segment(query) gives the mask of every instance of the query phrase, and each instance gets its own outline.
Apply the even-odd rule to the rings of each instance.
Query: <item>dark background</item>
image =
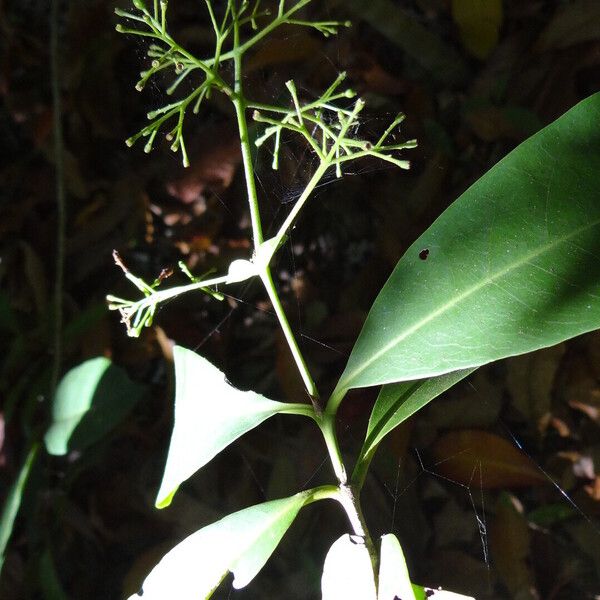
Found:
[[[249,256],[250,234],[237,140],[229,106],[216,96],[186,122],[186,138],[192,164],[187,170],[163,142],[149,156],[123,142],[144,125],[146,112],[164,103],[165,81],[158,80],[140,94],[133,87],[146,62],[144,41],[115,33],[114,1],[60,3],[58,27],[67,216],[64,371],[92,356],[109,356],[147,389],[142,399],[116,428],[84,452],[57,458],[41,455],[35,465],[8,550],[0,584],[1,599],[119,599],[133,593],[159,557],[184,536],[232,511],[333,479],[317,429],[298,418],[274,418],[236,442],[184,485],[169,510],[153,509],[172,425],[173,379],[170,358],[171,341],[196,350],[224,370],[232,383],[284,401],[305,396],[266,297],[258,284],[231,288],[224,303],[196,293],[168,303],[138,341],[128,338],[116,315],[106,310],[106,293],[135,298],[137,292],[113,263],[110,252],[116,248],[132,271],[150,281],[182,259],[196,275],[215,267],[221,274],[232,259]],[[374,297],[404,250],[460,193],[516,145],[600,87],[600,1],[504,0],[502,14],[495,17],[491,2],[436,0],[314,1],[308,15],[353,20],[353,27],[327,39],[307,30],[281,30],[247,60],[247,94],[271,102],[286,102],[282,84],[293,76],[303,98],[312,98],[345,69],[350,83],[368,102],[359,134],[367,138],[381,132],[399,110],[408,114],[401,136],[420,140],[408,173],[372,161],[353,165],[343,181],[328,179],[308,205],[275,267],[288,313],[324,397],[332,389]],[[363,494],[364,512],[375,536],[392,531],[401,538],[415,581],[485,598],[551,599],[594,598],[600,594],[600,435],[600,335],[591,334],[555,348],[485,367],[395,432],[379,451]],[[0,1],[0,244],[0,496],[15,479],[30,443],[44,432],[49,420],[57,212],[50,59],[50,9],[43,1]],[[337,506],[319,503],[304,510],[263,571],[246,590],[232,591],[227,580],[216,598],[318,598],[322,561],[329,546],[347,527]],[[294,140],[285,145],[281,171],[271,172],[268,150],[256,156],[265,231],[280,223],[312,171],[311,155]],[[185,47],[204,53],[210,33],[202,1],[170,2],[171,32]],[[344,452],[353,457],[359,446],[375,390],[354,391],[343,403],[339,423]],[[185,282],[178,273],[162,285]]]

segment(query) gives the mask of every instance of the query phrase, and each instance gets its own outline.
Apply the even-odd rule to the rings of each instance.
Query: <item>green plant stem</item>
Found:
[[[247,106],[243,95],[242,76],[242,63],[243,51],[240,46],[238,19],[234,19],[234,93],[232,100],[235,108],[240,137],[240,141],[245,178],[253,232],[255,250],[263,241],[263,237],[254,170],[252,160],[246,113]],[[318,391],[300,350],[276,290],[268,263],[260,274],[284,334],[309,395],[316,410],[320,410]]]
[[[291,414],[305,416],[317,420],[317,416],[314,409],[310,405],[301,403],[286,403],[285,408],[279,411],[280,414]]]
[[[336,414],[340,404],[343,399],[348,391],[348,389],[336,388],[327,402],[324,413],[333,416]]]
[[[374,579],[377,587],[379,559],[376,549],[371,537],[361,509],[359,494],[352,485],[340,485],[339,490],[340,493],[338,499],[345,511],[355,534],[363,538],[366,547],[370,556]]]
[[[361,491],[372,460],[378,447],[378,444],[370,449],[367,453],[358,457],[350,479],[352,487],[359,492]]]
[[[304,492],[307,496],[305,502],[305,506],[314,502],[326,499],[332,499],[340,501],[340,491],[338,486],[332,485],[323,485]]]
[[[279,243],[283,238],[286,232],[291,226],[306,202],[322,178],[335,161],[336,154],[342,141],[354,119],[363,107],[364,103],[358,100],[346,123],[341,129],[335,143],[331,148],[314,173],[303,192],[296,202],[279,229],[275,237]]]
[[[354,535],[361,537],[363,539],[371,560],[375,582],[377,582],[379,559],[373,542],[366,525],[360,506],[359,499],[352,486],[339,484],[340,486],[326,485],[311,489],[306,491],[307,497],[305,505],[324,499],[334,499],[338,501],[346,513]]]
[[[153,291],[152,294],[136,302],[128,303],[132,306],[134,305],[141,308],[153,305],[159,303],[190,291],[196,290],[227,282],[228,275],[219,277],[195,282],[185,285],[158,291]],[[107,300],[112,303],[125,303],[121,299],[111,295],[108,295]]]
[[[267,36],[278,27],[288,22],[290,17],[312,1],[313,0],[300,0],[297,4],[281,15],[275,18],[257,33],[242,44],[234,45],[234,49],[228,51],[220,55],[219,61],[223,62],[228,60],[235,59],[236,54],[243,54],[257,44],[261,40]],[[209,67],[216,63],[215,57],[202,61],[204,66]],[[236,17],[234,20],[234,29],[238,22]],[[195,58],[193,60],[198,61]]]
[[[335,475],[341,485],[346,485],[347,481],[347,475],[338,442],[335,427],[335,417],[330,415],[323,414],[320,418],[318,422],[320,428],[325,442]]]
[[[246,114],[246,103],[243,95],[242,76],[243,78],[242,64],[243,51],[240,50],[240,36],[238,19],[234,19],[234,94],[232,98],[235,109],[240,138],[241,151],[247,191],[247,195],[250,211],[255,249],[263,242],[262,228],[252,160]]]
[[[315,410],[321,412],[321,407],[319,403],[319,393],[303,356],[300,350],[280,300],[274,284],[269,266],[267,265],[261,274],[261,278],[268,294],[291,352],[298,369]]]
[[[347,476],[335,429],[335,416],[323,414],[317,422],[322,432],[333,468],[339,483],[339,494],[337,498],[346,513],[354,534],[363,538],[371,560],[374,576],[376,581],[378,570],[378,556],[361,509],[360,500],[360,489],[347,482]]]

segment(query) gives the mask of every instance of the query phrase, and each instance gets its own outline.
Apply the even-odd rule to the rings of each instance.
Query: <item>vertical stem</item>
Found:
[[[255,250],[263,241],[263,236],[254,171],[252,160],[246,115],[246,102],[243,94],[242,73],[242,62],[243,52],[240,48],[239,25],[238,20],[234,14],[233,24],[234,28],[233,54],[234,58],[234,92],[232,99],[235,108],[240,138],[241,152],[247,190],[247,194],[251,217]],[[321,408],[318,402],[319,396],[318,391],[299,348],[276,290],[268,264],[260,275],[264,284],[281,326],[286,339],[304,383],[316,410],[320,412]]]
[[[66,205],[64,179],[62,114],[60,83],[58,24],[59,0],[52,0],[50,23],[51,59],[51,82],[53,105],[53,121],[57,214],[55,278],[54,298],[53,333],[53,353],[50,394],[53,394],[57,385],[62,365],[63,341],[62,337],[63,319],[63,296],[65,251]]]
[[[363,538],[366,547],[370,557],[373,570],[373,575],[377,586],[379,566],[379,561],[378,554],[369,532],[361,509],[359,496],[351,485],[339,485],[340,494],[339,499],[347,515],[355,534]]]
[[[233,22],[234,26],[234,94],[232,98],[236,113],[243,163],[253,234],[255,248],[263,242],[263,237],[254,172],[250,147],[249,135],[246,114],[246,103],[243,94],[242,75],[242,58],[243,54],[239,49],[240,43],[238,19],[234,16]]]
[[[377,581],[378,567],[378,556],[360,506],[360,490],[347,481],[347,476],[338,443],[335,428],[335,415],[323,414],[318,422],[325,440],[331,462],[336,476],[339,482],[339,494],[338,499],[345,511],[351,526],[355,535],[362,537],[371,559],[375,581]]]
[[[335,429],[335,417],[329,415],[323,414],[318,423],[325,441],[334,472],[341,486],[347,484],[347,476],[341,453],[339,446]]]
[[[316,411],[320,412],[322,407],[318,404],[319,394],[316,385],[310,374],[307,364],[300,350],[285,313],[274,284],[269,266],[267,265],[263,273],[261,273],[261,278],[266,289],[277,316],[287,342],[312,402]]]

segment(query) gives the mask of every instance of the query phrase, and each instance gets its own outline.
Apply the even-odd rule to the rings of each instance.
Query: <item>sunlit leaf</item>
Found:
[[[393,600],[398,597],[404,600],[416,600],[403,552],[400,543],[394,534],[388,534],[381,537],[380,555],[379,586],[377,600]]]
[[[373,569],[369,553],[361,537],[344,534],[333,543],[327,554],[324,565],[321,585],[322,589],[322,600],[337,600],[345,598],[354,598],[364,600],[376,600],[377,597]]]
[[[209,598],[229,571],[234,574],[233,587],[238,589],[247,585],[260,570],[274,550],[311,492],[302,492],[293,496],[256,505],[229,515],[218,521],[199,530],[185,539],[166,554],[146,578],[140,592],[131,596],[129,600],[139,600],[140,596],[145,600],[199,600]]]
[[[175,419],[170,446],[163,478],[156,502],[157,507],[162,508],[169,505],[179,485],[240,436],[252,429],[271,416],[286,409],[286,404],[270,400],[255,392],[243,392],[230,385],[222,372],[205,359],[193,352],[181,347],[174,347],[174,356],[176,380]]]
[[[600,169],[600,93],[585,100],[511,152],[454,202],[405,253],[374,303],[333,396],[339,397],[350,388],[425,378],[480,365],[509,356],[536,350],[600,327],[600,187],[597,180]]]
[[[98,357],[86,361],[68,372],[59,383],[54,398],[52,410],[52,422],[44,438],[47,451],[51,454],[61,456],[72,450],[83,450],[113,429],[126,415],[141,397],[144,387],[132,381],[122,369],[113,365],[109,359],[104,357]]]

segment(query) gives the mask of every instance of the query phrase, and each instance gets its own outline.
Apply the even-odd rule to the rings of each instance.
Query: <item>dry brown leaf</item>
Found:
[[[530,548],[530,534],[527,522],[517,500],[506,495],[501,498],[494,518],[490,527],[490,549],[495,570],[502,581],[511,592],[511,597],[526,600],[539,598],[535,590],[533,575],[529,566]]]
[[[192,203],[203,194],[205,189],[222,190],[228,188],[232,181],[237,167],[241,159],[241,153],[239,140],[230,134],[226,135],[223,131],[219,132],[213,131],[199,155],[192,156],[191,165],[180,178],[167,183],[166,188],[169,194],[185,203]],[[215,137],[221,141],[214,142]]]
[[[507,488],[546,484],[547,480],[533,464],[530,459],[510,442],[495,434],[480,430],[464,430],[449,432],[441,436],[433,445],[432,452],[436,462],[435,471],[446,477],[465,485],[473,484],[474,475],[477,478],[477,485],[481,485],[484,489]],[[481,479],[479,480],[479,469],[481,469]]]

